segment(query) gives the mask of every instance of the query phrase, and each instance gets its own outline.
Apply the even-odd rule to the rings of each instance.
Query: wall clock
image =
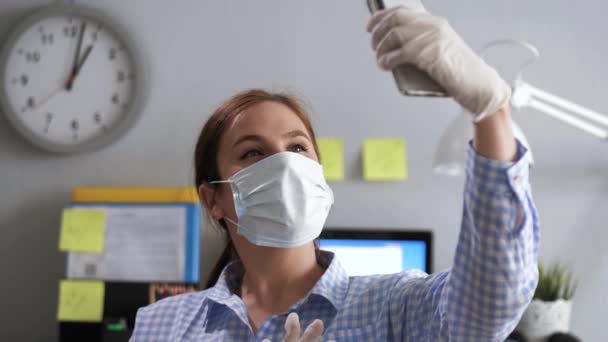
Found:
[[[124,135],[140,115],[146,92],[147,83],[144,62],[138,49],[126,30],[110,18],[95,10],[73,5],[53,5],[37,11],[18,23],[8,37],[0,54],[0,100],[4,114],[19,133],[32,144],[48,151],[66,153],[89,151],[110,144]]]

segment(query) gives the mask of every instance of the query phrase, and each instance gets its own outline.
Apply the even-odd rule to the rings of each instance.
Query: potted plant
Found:
[[[547,268],[539,263],[539,281],[532,301],[524,313],[516,329],[520,333],[525,336],[527,341],[532,342],[541,342],[546,341],[548,337],[557,332],[565,333],[569,332],[572,301],[577,286],[572,273],[567,267],[557,263]]]

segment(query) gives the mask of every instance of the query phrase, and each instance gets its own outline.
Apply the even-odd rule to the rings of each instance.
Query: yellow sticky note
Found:
[[[83,281],[61,280],[59,288],[59,296],[57,316],[57,321],[74,321],[97,322],[101,322],[103,317],[105,286],[102,281]]]
[[[365,180],[372,181],[384,181],[407,180],[407,167],[406,144],[405,139],[399,138],[394,139],[364,139],[362,162],[363,162],[363,176]]]
[[[344,144],[342,139],[337,139],[321,138],[317,140],[317,144],[320,151],[321,162],[323,166],[324,175],[327,181],[339,181],[344,180]]]
[[[78,209],[63,209],[59,245],[60,251],[67,251],[90,252],[101,253],[104,247],[106,218],[104,210]]]

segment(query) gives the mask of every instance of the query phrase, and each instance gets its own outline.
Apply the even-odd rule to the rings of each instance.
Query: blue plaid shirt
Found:
[[[514,163],[490,160],[478,155],[469,147],[464,196],[463,219],[452,270],[430,275],[414,270],[395,274],[349,277],[331,253],[320,252],[320,263],[326,262],[326,270],[310,293],[288,310],[269,317],[255,335],[250,327],[245,306],[240,297],[233,293],[243,267],[238,261],[228,265],[215,286],[205,291],[168,298],[138,311],[132,341],[260,341],[267,338],[273,341],[281,341],[284,335],[284,323],[289,312],[298,312],[303,329],[317,317],[324,322],[325,330],[323,340],[351,341],[502,341],[512,331],[532,297],[537,283],[537,253],[539,237],[537,214],[533,203],[528,180],[529,157],[525,149],[519,144],[520,159]]]

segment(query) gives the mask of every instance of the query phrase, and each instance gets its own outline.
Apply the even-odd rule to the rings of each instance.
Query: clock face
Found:
[[[135,58],[126,41],[107,23],[89,16],[80,16],[76,13],[52,13],[32,21],[13,38],[11,45],[6,47],[2,84],[4,95],[4,108],[11,113],[11,121],[19,127],[21,132],[37,141],[38,145],[48,144],[56,149],[68,150],[92,144],[113,134],[128,118],[136,99],[138,73],[135,66]]]

